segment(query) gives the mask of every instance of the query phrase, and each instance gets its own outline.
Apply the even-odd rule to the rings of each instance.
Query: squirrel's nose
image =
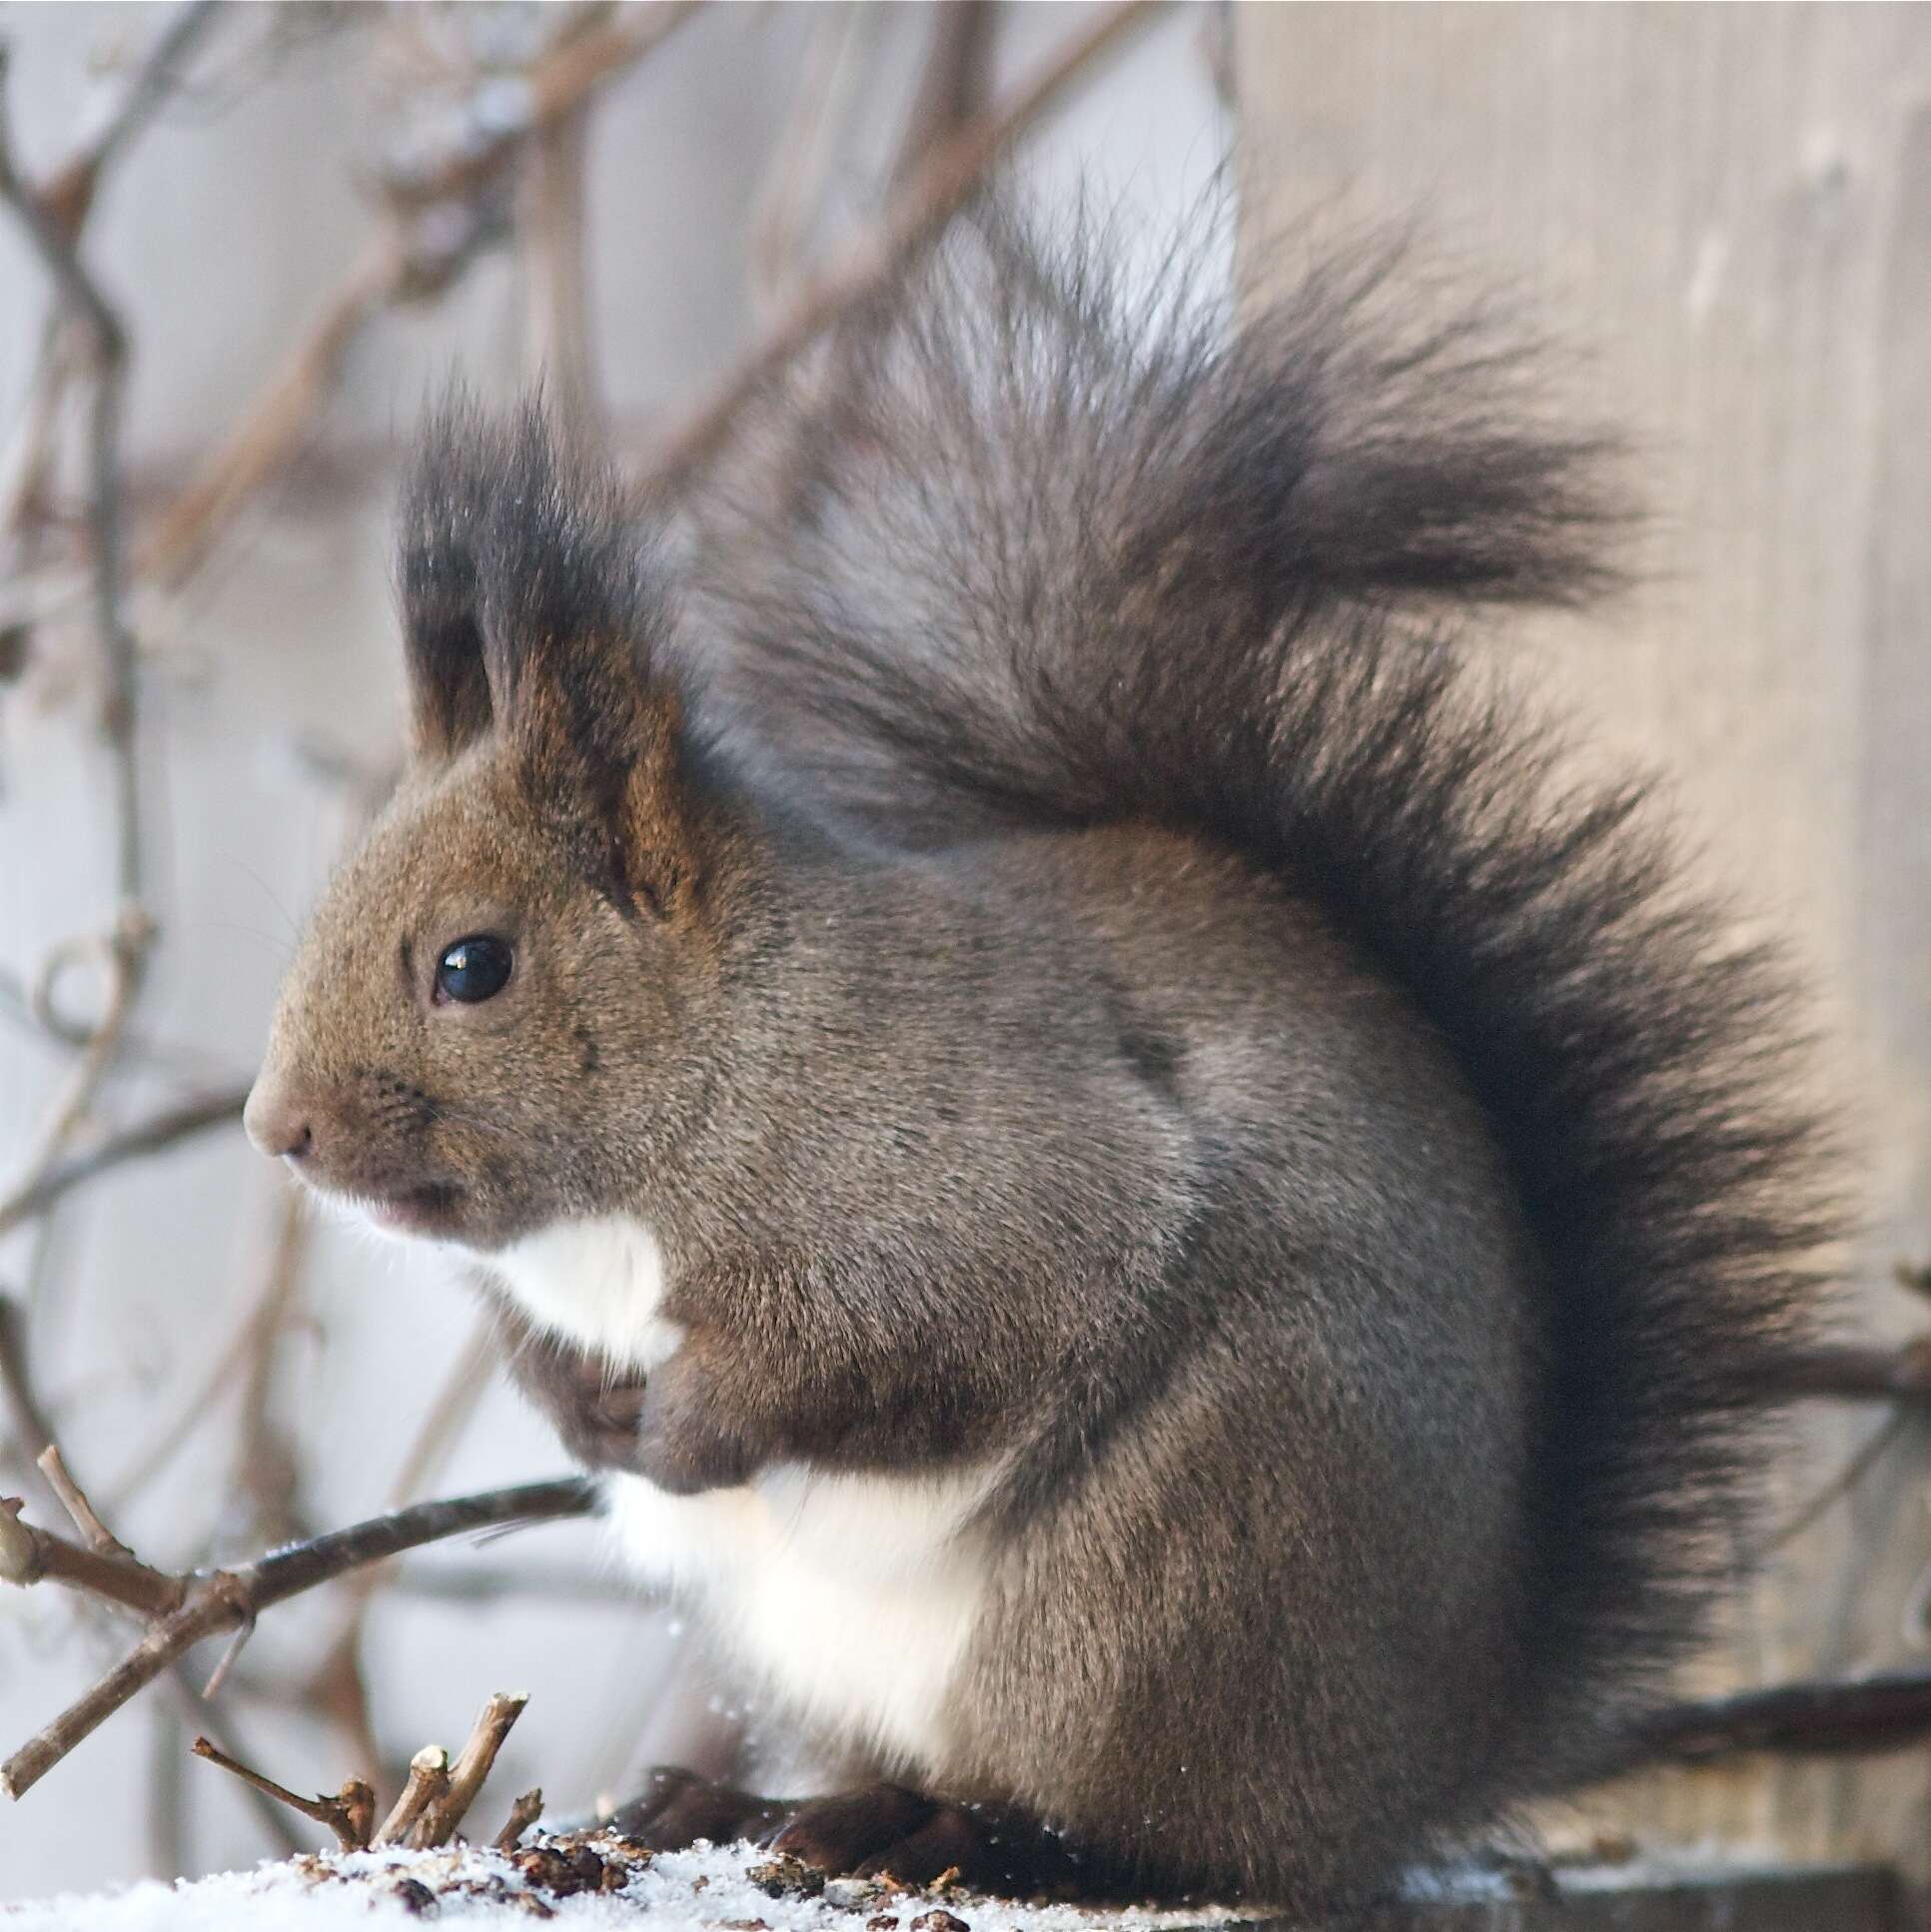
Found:
[[[268,1156],[301,1159],[313,1150],[314,1138],[307,1101],[266,1074],[255,1083],[244,1109],[244,1127],[253,1145]]]

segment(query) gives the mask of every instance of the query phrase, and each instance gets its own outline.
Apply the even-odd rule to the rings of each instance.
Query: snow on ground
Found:
[[[1231,1925],[1243,1915],[1223,1908],[1115,1909],[1013,1903],[955,1891],[941,1897],[858,1881],[832,1881],[816,1892],[773,1865],[769,1854],[742,1844],[652,1856],[600,1832],[543,1838],[511,1855],[478,1848],[324,1853],[177,1885],[147,1882],[117,1893],[0,1907],[0,1932],[356,1932],[430,1918],[479,1924],[554,1920],[560,1931],[648,1926],[651,1932],[1181,1932],[1181,1928]]]

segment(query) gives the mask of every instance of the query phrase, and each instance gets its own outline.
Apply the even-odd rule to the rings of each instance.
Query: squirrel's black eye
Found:
[[[435,978],[435,998],[474,1004],[487,999],[500,991],[509,978],[513,958],[508,942],[489,935],[474,935],[455,942],[444,951],[438,960]]]

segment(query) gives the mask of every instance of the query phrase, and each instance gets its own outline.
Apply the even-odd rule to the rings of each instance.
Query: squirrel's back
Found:
[[[768,776],[876,844],[942,852],[1039,829],[1147,828],[1230,854],[1316,919],[1335,960],[1395,1002],[1384,1042],[1406,1042],[1445,1098],[1415,1136],[1468,1131],[1507,1213],[1474,1212],[1501,1294],[1451,1369],[1426,1323],[1382,1338],[1370,1385],[1398,1421],[1385,1443],[1436,1429],[1439,1479],[1494,1484],[1495,1626],[1453,1638],[1487,1650],[1465,1675],[1487,1701],[1426,1772],[1355,1794],[1357,1839],[1335,1869],[1360,1868],[1376,1832],[1457,1825],[1608,1765],[1730,1576],[1734,1532],[1755,1494],[1767,1393],[1807,1324],[1818,1244],[1831,1233],[1824,1139],[1800,1097],[1784,980],[1773,958],[1732,942],[1726,910],[1686,891],[1639,783],[1592,789],[1564,777],[1561,743],[1496,693],[1467,616],[1489,605],[1583,600],[1613,580],[1605,559],[1620,520],[1598,440],[1549,432],[1531,375],[1481,328],[1404,324],[1401,279],[1382,258],[1332,266],[1239,323],[1125,296],[1092,250],[1045,248],[992,213],[837,335],[810,377],[754,411],[741,462],[697,509],[696,606],[721,648],[712,726]],[[1353,1753],[1371,1698],[1403,1699],[1406,1671],[1449,1680],[1465,1668],[1447,1632],[1377,1625],[1378,1578],[1307,1575],[1298,1586],[1333,1600],[1334,1692],[1300,1690],[1302,1719],[1334,1715],[1333,1754]],[[1314,1262],[1336,1307],[1359,1295],[1399,1328],[1402,1296],[1373,1300],[1404,1223],[1388,1201]],[[1268,1180],[1235,1136],[1226,1147],[1227,1214],[1200,1236],[1207,1271],[1289,1265],[1241,1220],[1239,1189]],[[1216,1379],[1195,1360],[1165,1400],[1197,1414],[1258,1398],[1265,1379]],[[1181,1631],[1147,1632],[1141,1667],[1210,1676]],[[1146,1480],[1185,1440],[1225,1481],[1205,1434],[1151,1434],[1130,1455]],[[1285,1345],[1278,1385],[1320,1413],[1324,1367]],[[1375,1439],[1332,1420],[1353,1463],[1335,1495],[1365,1499]],[[1278,1870],[1237,1819],[1213,1864]],[[1072,1629],[1009,1633],[1019,1655],[1105,1642]],[[1385,1764],[1400,1755],[1403,1712],[1387,1709],[1362,1748]],[[1410,1307],[1441,1225],[1442,1203],[1418,1219]],[[1276,1842],[1327,1828],[1289,1803]],[[1286,1629],[1297,1586],[1264,1563]],[[1169,1506],[1187,1507],[1187,1471],[1166,1467]],[[1042,1739],[1063,1785],[1079,1753]],[[1156,1547],[1089,1559],[1159,1565]],[[1302,1291],[1273,1281],[1289,1326]],[[1261,1508],[1267,1482],[1242,1482],[1242,1507]],[[1399,1453],[1377,1475],[1423,1480]]]

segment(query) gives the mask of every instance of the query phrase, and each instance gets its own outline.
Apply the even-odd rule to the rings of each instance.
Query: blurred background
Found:
[[[0,5],[10,202],[0,218],[0,1485],[58,1523],[32,1459],[49,1433],[118,1534],[166,1566],[233,1558],[394,1504],[551,1473],[562,1457],[477,1352],[474,1303],[446,1266],[311,1220],[235,1119],[298,921],[400,763],[403,725],[386,522],[399,444],[451,369],[504,398],[537,375],[638,476],[701,458],[726,425],[734,380],[860,272],[877,240],[925,232],[995,151],[1051,206],[1085,194],[1157,248],[1230,189],[1245,287],[1304,226],[1397,221],[1580,355],[1575,390],[1634,437],[1654,521],[1645,582],[1605,616],[1511,621],[1494,645],[1514,675],[1553,688],[1608,750],[1670,767],[1695,840],[1767,928],[1791,934],[1820,989],[1821,1075],[1850,1108],[1868,1201],[1851,1314],[1880,1345],[1918,1333],[1923,1297],[1893,1280],[1931,1257],[1931,12],[1906,6],[1521,8],[1049,4],[496,4]],[[241,1862],[282,1848],[261,1809],[185,1753],[197,1728],[304,1791],[396,1767],[430,1738],[457,1744],[486,1692],[532,1693],[492,1788],[542,1783],[556,1812],[623,1790],[650,1758],[760,1736],[760,1714],[668,1615],[625,1599],[583,1524],[426,1554],[275,1611],[210,1706],[164,1680],[0,1816],[0,1899]],[[1830,1403],[1806,1415],[1774,1561],[1706,1673],[1712,1684],[1867,1670],[1922,1648],[1930,1436],[1917,1403]],[[1917,1757],[1812,1768],[1765,1764],[1643,1780],[1587,1815],[1662,1835],[1817,1855],[1924,1853],[1928,1780]],[[126,1646],[126,1625],[45,1588],[0,1596],[0,1752],[55,1714]],[[127,349],[106,388],[82,293],[48,273],[73,242]]]
[[[122,110],[162,35],[189,36],[154,105],[104,166],[81,246],[128,335],[122,495],[132,552],[126,611],[138,652],[139,904],[155,923],[119,1048],[62,1152],[247,1083],[299,918],[402,757],[401,669],[390,592],[389,502],[399,442],[453,367],[498,398],[545,374],[552,395],[591,407],[614,455],[641,468],[795,299],[804,280],[860,242],[933,140],[1030,81],[1105,10],[1078,7],[373,5],[3,7],[11,149],[30,180],[49,182]],[[293,1191],[228,1118],[115,1168],[0,1237],[0,1284],[37,1401],[94,1501],[141,1554],[168,1565],[237,1555],[421,1496],[540,1476],[565,1466],[553,1438],[473,1355],[477,1306],[448,1266],[304,1217]],[[277,1848],[237,1787],[184,1753],[197,1727],[296,1786],[334,1789],[378,1743],[387,1773],[432,1737],[456,1746],[488,1691],[532,1693],[492,1788],[544,1783],[553,1808],[582,1808],[635,1773],[653,1719],[674,1743],[724,1686],[684,1684],[674,1622],[624,1598],[584,1524],[432,1551],[375,1595],[347,1666],[359,1603],[349,1588],[296,1602],[265,1623],[212,1711],[160,1684],[0,1816],[0,1898],[248,1859]],[[34,1171],[87,1056],[59,1035],[98,1024],[109,1005],[121,859],[101,648],[88,595],[86,348],[46,339],[52,288],[17,222],[0,214],[0,1195]],[[1163,222],[1196,203],[1226,154],[1208,9],[1133,17],[1066,80],[1016,154],[1049,200],[1081,185]],[[0,1752],[49,1719],[126,1645],[126,1626],[50,1589],[0,1599]],[[17,1416],[0,1409],[1,1487],[57,1523]],[[541,76],[602,75],[549,141],[520,139]],[[72,366],[50,404],[48,356]]]

